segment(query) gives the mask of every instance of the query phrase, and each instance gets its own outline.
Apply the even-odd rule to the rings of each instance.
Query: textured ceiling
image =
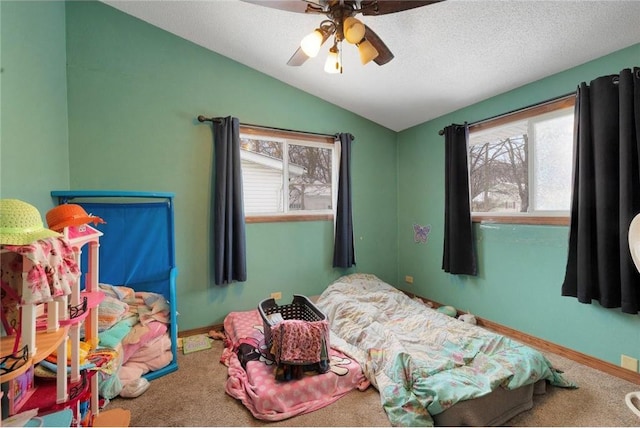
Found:
[[[299,67],[286,66],[287,62],[304,36],[318,26],[324,16],[289,12],[237,0],[199,1],[120,1],[106,0],[106,4],[348,110],[395,131],[399,131],[496,95],[640,42],[640,1],[530,0],[526,1],[450,0],[419,8],[382,16],[357,16],[368,26],[375,31],[395,55],[395,59],[383,66],[372,63],[362,66],[355,46],[343,44],[343,74],[329,75],[322,70],[330,43],[325,43],[319,55]]]

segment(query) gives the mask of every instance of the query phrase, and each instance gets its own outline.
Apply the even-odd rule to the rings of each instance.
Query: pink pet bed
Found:
[[[226,392],[243,403],[256,418],[271,421],[283,420],[301,414],[311,412],[331,404],[354,389],[364,390],[370,385],[364,375],[359,364],[353,359],[334,349],[329,349],[330,367],[326,373],[320,374],[311,372],[299,379],[278,382],[275,375],[276,365],[272,356],[265,346],[263,321],[257,309],[251,311],[230,313],[224,320],[224,325],[226,336],[221,362],[228,367],[228,377],[226,385]]]

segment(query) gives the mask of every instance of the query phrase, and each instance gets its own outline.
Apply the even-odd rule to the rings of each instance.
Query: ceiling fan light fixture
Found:
[[[362,39],[357,45],[359,52],[361,62],[364,66],[371,61],[378,57],[379,53],[375,47],[366,39]]]
[[[329,53],[325,62],[324,71],[330,74],[334,74],[342,72],[342,66],[339,54],[339,51],[336,43],[332,48],[330,48]]]
[[[316,57],[325,39],[325,36],[322,30],[318,28],[303,38],[300,44],[300,46],[304,53],[309,57]]]
[[[351,16],[344,19],[343,25],[343,29],[344,37],[349,43],[353,44],[357,44],[364,38],[365,34],[365,27],[363,23],[357,19]]]

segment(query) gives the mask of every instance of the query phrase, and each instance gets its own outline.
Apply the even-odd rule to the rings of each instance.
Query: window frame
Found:
[[[469,134],[486,129],[503,125],[520,120],[527,120],[531,118],[569,108],[575,108],[576,93],[570,94],[544,103],[529,107],[469,125]],[[483,213],[479,213],[471,212],[472,223],[493,223],[516,224],[569,226],[570,220],[570,211],[566,214],[559,214],[558,211],[552,211],[548,214],[544,214],[540,212],[515,214]],[[529,174],[532,174],[531,167]]]
[[[245,223],[295,222],[302,221],[334,221],[337,198],[337,186],[339,162],[339,154],[335,147],[336,142],[335,138],[327,135],[312,134],[296,131],[282,130],[241,124],[239,128],[239,132],[241,136],[267,137],[277,141],[286,141],[290,143],[303,146],[320,147],[323,145],[331,145],[333,153],[332,178],[332,206],[331,213],[326,212],[310,211],[306,213],[301,213],[300,211],[279,213],[251,214],[249,215],[245,214]],[[287,169],[288,162],[283,165]],[[285,203],[288,203],[288,197],[286,197]],[[288,194],[288,190],[284,193]]]

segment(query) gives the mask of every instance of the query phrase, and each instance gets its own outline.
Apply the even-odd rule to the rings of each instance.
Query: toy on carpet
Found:
[[[444,314],[452,317],[456,317],[457,313],[457,311],[453,306],[445,305],[437,308],[437,311]]]
[[[193,352],[205,350],[211,348],[212,339],[206,334],[198,334],[182,338],[182,350],[185,355]]]
[[[149,388],[150,384],[148,380],[143,377],[141,377],[126,384],[122,389],[119,395],[124,398],[135,398],[139,396],[145,392]]]
[[[461,321],[471,324],[476,325],[477,323],[475,316],[469,313],[465,313],[467,314],[462,314],[457,318]]]
[[[210,338],[217,340],[224,340],[226,336],[225,336],[224,332],[220,331],[210,330],[208,334]]]

